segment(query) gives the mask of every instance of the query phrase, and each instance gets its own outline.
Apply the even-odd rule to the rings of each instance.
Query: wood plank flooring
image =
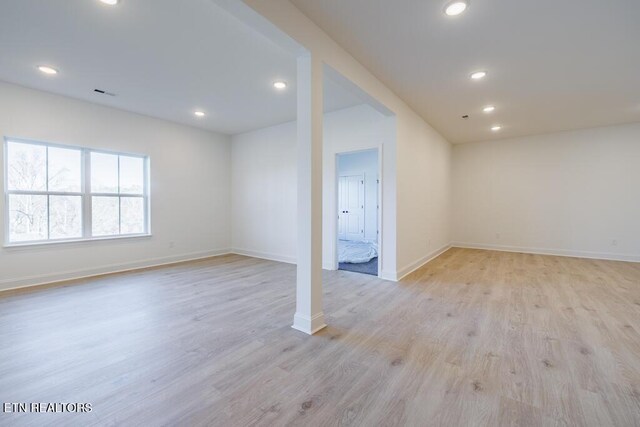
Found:
[[[228,426],[273,425],[334,426],[340,425],[383,426],[530,426],[640,426],[640,264],[473,250],[452,249],[399,283],[386,282],[371,276],[341,271],[325,273],[325,313],[329,327],[312,338],[290,328],[294,310],[295,266],[232,255],[169,267],[91,279],[61,287],[0,296],[0,402],[91,402],[93,411],[85,414],[0,414],[0,425],[213,425]]]

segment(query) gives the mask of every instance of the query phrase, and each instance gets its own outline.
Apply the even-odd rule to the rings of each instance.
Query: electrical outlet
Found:
[[[169,248],[173,248],[175,247],[175,243],[174,241],[170,241],[169,244]]]
[[[611,244],[612,246],[616,246],[618,245],[618,241],[614,239],[615,240],[612,240]]]
[[[496,239],[500,240],[499,239],[501,238],[501,234],[500,233],[496,233]]]

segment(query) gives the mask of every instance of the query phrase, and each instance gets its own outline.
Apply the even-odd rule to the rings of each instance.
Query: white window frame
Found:
[[[150,215],[150,161],[149,156],[140,154],[113,151],[77,146],[37,141],[20,138],[5,137],[3,146],[4,190],[5,199],[4,220],[4,247],[17,247],[66,243],[147,237],[151,236]],[[81,151],[81,192],[66,192],[48,191],[48,150],[45,164],[46,172],[47,191],[9,190],[8,173],[9,162],[8,155],[8,148],[10,142]],[[82,209],[81,221],[82,225],[82,237],[11,242],[10,237],[10,212],[9,201],[10,195],[74,196],[80,196]],[[96,153],[130,157],[142,159],[144,167],[144,182],[142,194],[135,194],[119,193],[119,184],[117,193],[91,193],[91,153]],[[122,234],[93,237],[92,232],[92,198],[97,196],[118,197],[119,205],[118,211],[120,216],[120,205],[122,197],[142,198],[144,202],[144,233]],[[46,235],[50,235],[49,217]],[[121,225],[120,217],[118,218],[119,228]],[[118,157],[118,169],[121,164]],[[118,170],[118,181],[121,175]]]

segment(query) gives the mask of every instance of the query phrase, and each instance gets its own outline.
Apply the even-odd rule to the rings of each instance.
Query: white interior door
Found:
[[[340,176],[338,189],[339,199],[338,231],[339,239],[360,241],[364,240],[364,175],[355,175],[353,176]]]

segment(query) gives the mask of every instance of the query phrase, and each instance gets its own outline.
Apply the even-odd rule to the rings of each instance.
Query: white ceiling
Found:
[[[401,97],[427,121],[452,142],[458,143],[640,121],[640,0],[470,0],[469,8],[463,15],[453,18],[444,15],[445,0],[290,0],[301,10]],[[486,69],[490,74],[482,81],[469,81],[471,71]],[[495,105],[498,109],[491,116],[481,112],[484,105]],[[494,124],[504,125],[502,132],[493,133],[488,129]],[[466,121],[460,117],[466,114],[471,116]]]
[[[9,82],[223,133],[234,134],[292,120],[296,118],[296,62],[294,56],[244,24],[209,0],[123,0],[115,7],[106,6],[97,0],[18,0],[0,2],[0,79]],[[331,111],[363,103],[360,99],[329,80],[325,95],[325,110]],[[51,65],[61,72],[55,77],[46,77],[35,68],[41,64]],[[284,78],[290,85],[285,92],[274,91],[272,82]],[[93,93],[96,88],[116,93],[114,98]],[[207,112],[207,118],[198,119],[192,114],[197,108]]]

